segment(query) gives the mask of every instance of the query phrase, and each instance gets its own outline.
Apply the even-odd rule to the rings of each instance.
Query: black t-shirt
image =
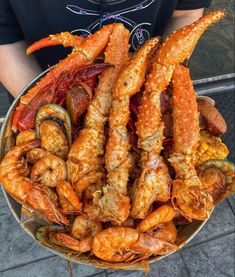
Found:
[[[12,43],[16,41],[24,39],[30,44],[35,41],[52,34],[64,31],[69,31],[75,34],[86,36],[98,30],[102,25],[117,22],[123,23],[131,32],[131,41],[132,49],[135,49],[152,36],[162,34],[174,10],[195,9],[209,6],[211,0],[113,0],[49,0],[0,0],[0,44]],[[42,68],[46,68],[48,64],[53,65],[60,59],[64,58],[70,50],[66,49],[60,46],[43,49],[35,54]]]

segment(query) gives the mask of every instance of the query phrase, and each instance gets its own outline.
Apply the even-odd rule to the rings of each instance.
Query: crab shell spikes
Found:
[[[113,95],[114,99],[120,99],[124,97],[130,97],[138,92],[143,84],[145,79],[146,70],[146,66],[149,58],[159,45],[160,39],[159,37],[155,37],[146,42],[145,45],[138,50],[133,57],[130,62],[123,70],[119,75],[119,77],[116,81],[115,85],[113,89]]]
[[[198,20],[192,24],[179,29],[169,35],[159,49],[158,54],[158,63],[167,66],[171,65],[175,65],[179,63],[184,61],[192,52],[200,37],[210,25],[217,22],[222,19],[225,15],[225,10],[219,10],[213,11],[205,15]]]

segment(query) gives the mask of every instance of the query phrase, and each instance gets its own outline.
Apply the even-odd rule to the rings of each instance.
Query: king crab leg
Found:
[[[170,197],[169,176],[166,171],[164,175],[159,174],[159,170],[165,166],[160,157],[160,152],[162,148],[163,136],[163,130],[164,126],[161,120],[160,99],[161,93],[165,90],[171,79],[175,66],[185,60],[191,53],[197,42],[207,27],[223,18],[225,14],[223,10],[218,10],[207,14],[191,25],[184,27],[172,33],[159,48],[156,58],[153,64],[152,69],[147,78],[145,86],[145,90],[139,111],[139,115],[137,123],[138,145],[142,149],[141,158],[141,171],[140,176],[137,182],[136,189],[132,201],[132,205],[131,216],[135,218],[144,218],[148,214],[151,204],[155,201],[167,201]]]
[[[100,76],[99,83],[92,101],[89,107],[85,120],[85,127],[80,132],[77,139],[73,144],[70,151],[68,159],[68,167],[70,179],[74,185],[77,193],[80,193],[93,183],[95,183],[104,176],[103,159],[101,158],[104,154],[104,144],[105,142],[104,129],[107,122],[112,102],[112,89],[118,73],[123,65],[128,59],[129,43],[129,33],[122,24],[117,24],[114,28],[108,45],[105,54],[105,61],[114,66],[105,72]],[[82,166],[78,167],[80,163]]]
[[[101,197],[98,197],[94,202],[95,215],[98,220],[105,221],[113,221],[119,224],[126,220],[129,214],[130,208],[130,203],[127,191],[127,185],[130,167],[129,152],[130,147],[128,133],[126,126],[129,120],[130,115],[129,106],[130,97],[138,92],[144,83],[148,58],[150,54],[155,48],[159,40],[158,38],[154,38],[145,43],[145,45],[137,51],[135,55],[120,73],[115,83],[113,91],[113,98],[112,107],[110,112],[109,123],[110,128],[109,133],[109,140],[106,148],[105,163],[106,169],[108,173],[107,183],[103,188]]]
[[[182,215],[190,221],[193,219],[204,220],[208,218],[213,207],[213,200],[211,196],[203,191],[201,182],[194,167],[195,161],[195,156],[199,139],[199,115],[197,109],[196,94],[193,88],[193,85],[189,74],[189,70],[183,66],[179,65],[175,67],[172,80],[173,88],[172,92],[173,98],[173,131],[174,151],[169,160],[173,166],[176,172],[176,178],[173,182],[172,205],[180,211]]]

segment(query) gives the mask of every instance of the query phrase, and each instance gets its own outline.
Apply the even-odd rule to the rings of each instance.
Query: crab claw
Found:
[[[34,43],[27,48],[26,53],[28,55],[42,48],[44,48],[50,46],[58,45],[62,44],[65,47],[75,47],[81,45],[85,40],[84,38],[77,36],[70,34],[72,33],[66,32],[61,32],[63,33],[52,35],[50,35],[47,37],[39,40]]]
[[[68,57],[61,61],[53,68],[43,77],[39,81],[36,85],[32,88],[22,97],[21,96],[20,105],[16,109],[16,111],[13,116],[12,127],[13,132],[18,129],[18,122],[22,114],[33,98],[38,94],[42,94],[47,91],[51,91],[58,90],[63,86],[63,80],[67,80],[69,76],[73,76],[75,72],[79,69],[88,65],[92,63],[96,58],[104,49],[108,42],[114,26],[115,24],[110,25],[106,25],[101,29],[95,33],[89,36],[80,46],[76,46],[76,51],[72,52]],[[34,121],[34,118],[31,119]]]
[[[95,33],[89,36],[79,47],[80,51],[71,53],[68,57],[61,61],[42,78],[40,80],[33,88],[28,91],[28,93],[21,98],[21,103],[28,104],[31,99],[38,93],[44,89],[46,89],[48,85],[53,86],[56,81],[61,79],[65,74],[69,73],[71,74],[76,71],[80,68],[92,63],[99,54],[103,51],[109,40],[110,35],[113,29],[113,25],[105,25],[102,29]]]

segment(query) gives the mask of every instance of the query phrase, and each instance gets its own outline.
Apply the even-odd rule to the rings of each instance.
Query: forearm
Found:
[[[25,41],[20,41],[15,43],[3,45],[0,45],[0,81],[8,90],[15,98],[25,86],[42,71],[40,67],[33,56],[28,56],[24,53],[27,46]]]
[[[171,33],[175,30],[187,25],[191,24],[200,18],[203,14],[203,9],[196,9],[194,10],[175,10],[173,14],[166,30],[164,34],[164,37]]]

